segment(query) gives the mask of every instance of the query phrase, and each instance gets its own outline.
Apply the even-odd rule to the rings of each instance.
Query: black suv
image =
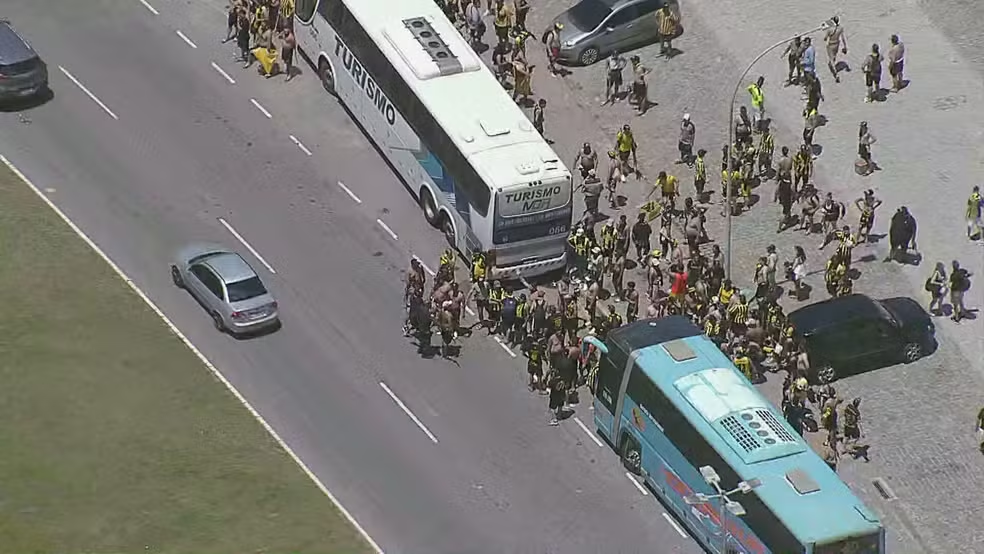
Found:
[[[47,67],[30,45],[16,33],[6,20],[0,20],[0,102],[23,100],[48,93],[48,78]]]
[[[913,362],[928,353],[935,347],[934,328],[930,315],[915,300],[903,297],[875,300],[859,293],[831,299],[801,308],[788,314],[797,336],[805,342],[811,368],[808,378],[815,383],[826,384],[841,377],[858,373],[867,367],[880,367],[884,363]]]

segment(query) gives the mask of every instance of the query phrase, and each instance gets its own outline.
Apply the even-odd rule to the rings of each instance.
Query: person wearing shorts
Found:
[[[891,45],[888,52],[889,71],[893,84],[892,90],[897,93],[903,86],[904,57],[905,51],[904,45],[900,40],[898,36],[893,34],[890,39]]]

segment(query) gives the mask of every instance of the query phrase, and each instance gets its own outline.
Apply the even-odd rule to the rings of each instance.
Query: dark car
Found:
[[[18,35],[6,20],[0,20],[0,102],[8,102],[26,99],[47,93],[48,87],[48,76],[47,67],[27,41]]]
[[[879,367],[886,363],[912,362],[929,353],[935,345],[934,328],[930,314],[916,301],[903,297],[876,300],[859,294],[825,300],[790,312],[789,318],[798,337],[804,341],[810,361],[810,381],[823,384],[831,382],[841,377],[858,373],[866,368]]]

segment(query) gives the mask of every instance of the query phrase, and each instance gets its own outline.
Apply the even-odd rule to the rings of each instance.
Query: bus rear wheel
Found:
[[[440,228],[449,246],[453,249],[457,247],[456,235],[453,224],[448,216],[441,216],[440,221]]]
[[[426,221],[434,227],[440,227],[442,218],[441,218],[434,201],[433,197],[427,188],[421,188],[419,195],[419,203]]]
[[[624,466],[627,470],[636,475],[642,475],[642,458],[641,451],[636,441],[630,437],[626,437],[623,441],[621,452],[621,459]]]
[[[336,96],[337,94],[335,88],[335,79],[330,65],[325,58],[319,59],[318,68],[318,72],[323,88],[331,95]]]

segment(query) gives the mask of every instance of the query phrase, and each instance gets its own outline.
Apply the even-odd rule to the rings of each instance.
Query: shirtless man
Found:
[[[840,82],[837,65],[838,61],[838,53],[848,54],[848,49],[846,39],[843,28],[839,23],[839,17],[834,15],[830,20],[832,24],[825,32],[825,39],[828,67],[836,82]]]

